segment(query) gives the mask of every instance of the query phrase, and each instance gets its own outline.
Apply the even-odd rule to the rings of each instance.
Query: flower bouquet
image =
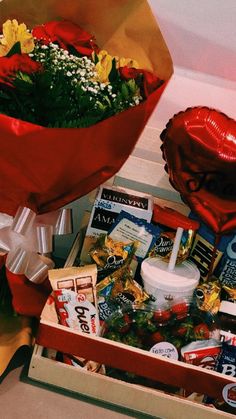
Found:
[[[132,151],[140,135],[157,104],[173,71],[170,54],[146,0],[130,0],[119,2],[115,0],[106,0],[101,3],[93,0],[72,0],[68,3],[61,0],[43,0],[39,2],[28,0],[22,3],[17,0],[1,0],[0,5],[0,70],[0,142],[1,146],[0,165],[0,189],[1,193],[0,212],[14,217],[19,207],[29,209],[38,215],[54,211],[89,192],[115,174],[122,166]],[[50,291],[46,280],[43,284],[33,284],[23,275],[18,275],[6,269],[8,281],[17,312],[24,315],[37,316]],[[0,224],[0,238],[5,226]]]
[[[113,0],[105,2],[102,6],[91,1],[70,2],[70,9],[61,1],[42,1],[39,10],[33,2],[27,2],[19,8],[18,1],[0,2],[0,11],[3,27],[0,52],[0,130],[1,152],[0,160],[1,170],[0,184],[1,196],[0,211],[14,215],[19,205],[24,205],[39,213],[54,210],[86,194],[115,174],[129,156],[158,101],[172,72],[171,59],[162,37],[146,1],[129,1],[119,4]],[[56,16],[60,17],[60,21],[48,20]],[[116,19],[110,20],[111,9]]]

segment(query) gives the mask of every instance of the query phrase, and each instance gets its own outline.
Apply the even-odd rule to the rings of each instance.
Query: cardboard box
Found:
[[[106,185],[102,185],[99,189],[92,209],[83,244],[80,256],[81,263],[84,264],[91,262],[88,254],[92,245],[100,234],[108,232],[119,213],[123,210],[132,214],[149,222],[151,221],[153,209],[153,198],[151,195],[118,187]]]
[[[168,385],[174,385],[189,391],[208,395],[215,398],[220,397],[224,389],[231,385],[234,389],[236,385],[236,378],[181,362],[172,360],[152,353],[103,338],[84,334],[73,330],[56,323],[56,315],[54,320],[50,320],[53,308],[46,305],[40,323],[36,344],[29,368],[28,376],[32,379],[85,395],[140,412],[167,419],[196,418],[200,419],[211,418],[234,418],[235,416],[172,394],[168,394],[158,390],[136,384],[132,384],[103,375],[72,367],[45,357],[42,355],[43,348],[52,348],[62,352],[74,354],[100,363],[137,374]]]

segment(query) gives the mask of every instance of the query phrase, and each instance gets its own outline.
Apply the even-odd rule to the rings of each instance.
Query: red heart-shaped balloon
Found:
[[[227,233],[236,228],[236,121],[219,111],[205,107],[193,107],[177,114],[170,120],[161,134],[161,138],[163,142],[161,147],[166,164],[165,168],[169,175],[170,183],[180,194],[184,202],[217,234]]]

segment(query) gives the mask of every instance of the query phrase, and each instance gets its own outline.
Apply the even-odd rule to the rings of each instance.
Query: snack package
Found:
[[[222,236],[218,240],[212,230],[203,223],[201,223],[198,231],[195,238],[191,251],[189,259],[193,261],[197,266],[201,274],[201,280],[205,281],[208,280],[215,270],[225,251],[228,244],[234,235],[230,234]],[[189,216],[191,219],[199,221],[198,217],[193,213],[191,212]]]
[[[153,210],[153,199],[151,195],[146,194],[128,189],[119,187],[111,186],[105,184],[99,187],[97,193],[92,209],[86,230],[86,231],[80,256],[81,263],[84,264],[89,263],[90,258],[89,255],[89,251],[101,234],[107,234],[111,228],[119,214],[123,210],[138,217],[146,220],[150,223]]]
[[[162,207],[154,203],[152,222],[160,227],[160,234],[157,239],[154,245],[151,249],[149,253],[149,257],[158,257],[165,261],[169,261],[173,246],[176,233],[178,226],[184,229],[181,239],[177,257],[176,264],[180,263],[187,259],[190,253],[192,245],[196,232],[201,224],[197,221],[191,219],[177,211],[171,208],[166,207]]]
[[[192,342],[185,346],[181,348],[181,359],[182,361],[202,368],[206,368],[211,370],[215,369],[217,358],[221,350],[221,343],[214,339],[208,339],[201,341],[196,341]],[[193,393],[183,390],[182,395],[189,398],[191,394],[193,398]],[[205,395],[201,395],[202,401]],[[200,395],[197,396],[200,397]]]
[[[218,314],[220,319],[221,329],[220,334],[221,332],[221,340],[228,343],[228,344],[236,346],[236,288],[232,289],[223,285],[221,296],[222,298]]]
[[[120,307],[134,304],[138,305],[148,301],[150,297],[141,286],[133,277],[131,271],[128,266],[123,268],[121,268],[99,282],[96,287],[97,291],[98,304],[99,316],[101,322],[109,318],[115,310],[116,311]]]
[[[138,243],[135,255],[139,263],[147,256],[156,239],[156,237],[160,235],[160,231],[159,227],[155,226],[151,223],[149,223],[145,220],[139,218],[126,212],[127,211],[121,211],[115,222],[109,231],[109,237],[115,240],[122,240],[125,242],[134,241]]]
[[[181,357],[182,361],[190,364],[199,366],[200,367],[209,369],[214,370],[215,368],[217,358],[221,350],[221,346],[222,346],[220,342],[214,339],[210,339],[206,340],[200,341],[195,341],[181,348]]]
[[[136,249],[138,245],[138,242],[131,241],[127,242],[113,240],[110,236],[104,235],[103,234],[99,236],[94,245],[90,250],[90,256],[92,261],[96,263],[98,272],[98,281],[100,281],[111,273],[115,271],[123,266],[128,265],[131,261]]]
[[[208,281],[210,282],[205,282],[198,285],[194,291],[193,296],[194,301],[200,309],[205,311],[209,311],[213,314],[217,313],[219,309],[221,300],[220,296],[221,294],[221,288],[219,285],[218,281]]]
[[[223,342],[221,352],[217,360],[215,371],[234,377],[236,377],[236,346],[232,345],[230,345],[226,342]]]
[[[95,288],[97,276],[97,269],[95,264],[82,267],[72,267],[49,270],[49,279],[52,287],[56,310],[60,324],[78,331],[89,334],[98,335],[99,333],[99,322],[97,306],[96,290]],[[63,358],[64,362],[70,365],[81,367],[87,366],[87,361],[82,358],[73,356],[73,354],[63,354]]]
[[[226,286],[232,288],[236,288],[236,237],[235,235],[228,245],[214,273],[217,278],[219,278],[220,283],[222,286]]]
[[[236,346],[223,342],[221,351],[217,359],[215,370],[220,373],[225,374],[232,377],[236,377]],[[225,386],[222,393],[222,399],[214,400],[209,397],[204,398],[207,404],[212,404],[218,409],[225,411],[229,413],[236,414],[236,384],[232,383]]]
[[[83,332],[98,334],[98,330],[96,326],[96,321],[93,321],[95,327],[84,326],[80,319],[80,314],[83,317],[86,312],[90,314],[90,319],[96,319],[97,315],[97,298],[96,293],[97,269],[96,264],[78,267],[72,267],[56,269],[51,269],[49,272],[49,279],[53,290],[57,312],[59,315],[60,323],[64,325]]]

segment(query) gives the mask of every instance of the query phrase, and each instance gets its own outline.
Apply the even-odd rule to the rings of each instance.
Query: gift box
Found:
[[[236,388],[236,378],[178,361],[101,337],[88,335],[78,332],[57,323],[54,310],[49,299],[42,313],[36,344],[29,368],[28,375],[31,379],[48,384],[113,404],[157,417],[173,418],[180,417],[217,418],[233,418],[233,415],[168,392],[167,388],[175,386],[184,389],[191,393],[208,394],[213,398],[220,398],[228,388]],[[56,350],[80,356],[87,359],[91,359],[99,363],[126,371],[149,379],[163,385],[165,391],[127,382],[122,380],[72,367],[46,357],[43,353],[43,348],[52,348]]]

